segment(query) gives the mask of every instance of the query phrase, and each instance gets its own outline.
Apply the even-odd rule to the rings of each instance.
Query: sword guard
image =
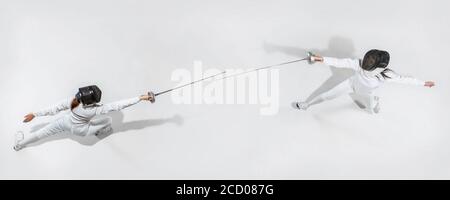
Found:
[[[149,97],[150,95],[149,101],[152,103],[156,102],[155,101],[155,94],[154,93],[150,91],[151,92],[148,92]]]
[[[307,52],[308,64],[314,64],[315,62],[313,59],[314,56],[317,56],[312,52]]]

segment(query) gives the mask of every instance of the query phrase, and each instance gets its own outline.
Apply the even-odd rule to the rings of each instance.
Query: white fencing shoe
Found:
[[[373,109],[374,113],[379,113],[380,109],[379,97],[377,95],[376,97],[375,95],[374,100],[376,103],[375,107]]]
[[[365,109],[369,114],[378,114],[380,110],[380,108],[379,97],[375,96],[374,96],[370,104],[370,105],[374,105]]]
[[[23,147],[19,145],[16,145],[12,148],[16,151],[21,151],[19,150],[23,149]]]
[[[18,131],[15,135],[15,144],[13,148],[16,151],[18,151],[22,149],[24,147],[18,144],[24,139],[24,135],[22,131]]]
[[[100,136],[114,132],[113,131],[113,130],[111,126],[107,126],[99,130],[95,133],[95,136]]]
[[[293,108],[301,110],[307,110],[309,106],[310,105],[306,102],[294,102],[291,104]]]

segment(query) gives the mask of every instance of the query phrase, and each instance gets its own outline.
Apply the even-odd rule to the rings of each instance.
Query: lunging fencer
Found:
[[[98,118],[93,118],[98,115],[103,115],[113,111],[117,111],[121,110],[145,100],[154,103],[155,101],[155,95],[151,92],[141,96],[106,104],[99,104],[102,92],[97,86],[93,85],[81,88],[76,95],[53,106],[46,109],[28,114],[25,116],[24,123],[29,122],[36,117],[54,115],[62,111],[70,110],[70,112],[60,117],[36,132],[25,135],[21,132],[18,132],[16,136],[16,141],[14,146],[14,150],[19,151],[28,145],[53,135],[66,132],[79,136],[98,136],[107,133],[111,133],[112,129],[111,125],[112,121],[111,117],[107,116],[103,116]]]
[[[375,90],[385,82],[391,82],[419,86],[432,87],[436,84],[432,81],[424,81],[408,76],[401,75],[388,68],[390,57],[389,53],[387,51],[372,49],[366,53],[363,59],[341,59],[316,55],[309,53],[309,59],[310,63],[321,62],[329,66],[352,69],[355,73],[351,77],[335,86],[331,89],[317,96],[313,96],[302,102],[293,102],[292,106],[297,109],[303,110],[307,110],[310,106],[318,104],[325,101],[330,100],[345,94],[349,94],[357,105],[371,114],[379,112],[380,108],[379,97],[375,95]]]

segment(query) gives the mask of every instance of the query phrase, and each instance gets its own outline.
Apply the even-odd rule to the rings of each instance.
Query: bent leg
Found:
[[[368,95],[366,94],[361,94],[353,92],[354,93],[350,93],[349,95],[357,106],[361,109],[366,109],[368,104]]]
[[[365,94],[351,93],[350,95],[353,100],[360,108],[365,110],[369,113],[374,114],[374,113],[378,113],[380,108],[379,105],[379,97],[371,94]]]

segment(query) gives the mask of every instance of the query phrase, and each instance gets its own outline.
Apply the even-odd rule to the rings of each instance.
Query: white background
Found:
[[[241,0],[141,1],[82,0],[78,1],[10,1],[0,0],[0,179],[450,179],[449,72],[450,17],[448,1],[394,1],[386,0],[368,1],[332,0],[298,1],[245,1]],[[135,96],[149,90],[159,91],[177,85],[170,78],[172,71],[178,68],[192,69],[193,60],[202,60],[205,68],[222,68],[226,67],[247,68],[287,61],[304,56],[304,49],[313,49],[325,55],[343,57],[360,57],[371,48],[385,49],[391,53],[391,67],[398,72],[437,82],[435,89],[389,84],[380,89],[381,114],[371,115],[359,110],[348,97],[342,97],[302,112],[290,109],[291,101],[304,99],[330,76],[330,70],[326,66],[298,63],[280,70],[280,112],[273,116],[259,116],[260,105],[173,105],[170,95],[160,96],[155,104],[142,103],[123,111],[122,120],[114,120],[116,133],[91,146],[80,145],[77,141],[66,138],[52,141],[17,152],[12,151],[14,133],[19,129],[28,129],[54,119],[50,117],[37,119],[26,126],[21,122],[23,115],[47,106],[75,93],[78,87],[93,84],[99,85],[103,91],[103,103]]]

